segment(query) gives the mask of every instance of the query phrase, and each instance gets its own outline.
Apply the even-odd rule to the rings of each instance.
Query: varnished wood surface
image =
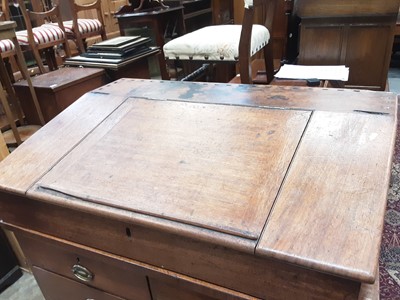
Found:
[[[256,252],[310,267],[317,261],[321,270],[339,274],[346,277],[350,274],[360,281],[373,283],[375,279],[380,248],[380,242],[386,203],[386,188],[389,184],[390,176],[389,169],[395,136],[393,131],[386,131],[393,123],[393,118],[364,114],[343,114],[324,112],[315,112],[300,145],[290,170],[267,223]],[[374,159],[370,159],[373,152]]]
[[[258,239],[288,166],[310,116],[310,112],[272,110],[246,107],[135,99],[126,102],[69,155],[39,182],[38,186],[89,201],[187,223],[252,239]],[[127,132],[131,138],[124,138]]]
[[[19,161],[19,165],[23,166],[24,173],[17,176],[14,171],[14,162],[3,162],[0,171],[0,187],[6,190],[10,190],[24,194],[28,188],[51,168],[62,156],[77,144],[128,97],[148,98],[158,100],[178,100],[189,101],[194,98],[197,102],[230,103],[240,105],[259,106],[296,109],[339,111],[347,112],[358,111],[382,113],[394,116],[397,100],[393,94],[384,92],[380,93],[366,91],[274,86],[212,84],[128,79],[120,79],[86,94],[71,107],[67,109],[14,151],[13,156],[13,161]],[[25,148],[29,148],[29,154],[25,153]],[[35,162],[41,161],[40,166]]]
[[[191,240],[222,246],[219,259],[223,259],[223,246],[233,250],[232,244],[239,239],[248,241],[239,253],[255,251],[255,259],[268,260],[276,258],[280,261],[350,279],[352,293],[357,289],[356,282],[370,282],[374,281],[395,130],[397,100],[395,94],[346,90],[168,82],[124,79],[100,88],[85,96],[58,116],[20,147],[0,165],[0,185],[3,190],[23,195],[27,192],[29,197],[75,210],[82,210],[99,217],[95,227],[83,228],[51,226],[45,229],[64,238],[75,237],[77,242],[107,249],[112,253],[125,251],[144,261],[154,259],[154,254],[127,245],[115,244],[94,237],[89,239],[77,233],[103,227],[104,231],[111,230],[112,219],[106,222],[108,213],[113,219],[135,224],[138,215],[144,214],[139,224],[144,228],[157,225],[162,240],[162,233],[174,228],[177,241],[191,227]],[[135,179],[135,170],[140,170],[142,175],[159,177],[153,164],[137,169],[129,155],[153,156],[150,162],[168,158],[166,166],[177,159],[176,152],[186,154],[179,146],[175,152],[167,148],[176,145],[192,145],[197,140],[189,134],[194,134],[204,143],[208,131],[209,140],[216,143],[214,148],[200,148],[216,155],[212,161],[221,163],[207,171],[212,181],[204,185],[208,197],[215,180],[218,188],[222,184],[211,176],[227,170],[237,172],[235,168],[229,169],[218,153],[229,149],[233,153],[241,153],[258,160],[259,166],[250,161],[246,165],[249,169],[239,171],[240,176],[259,176],[258,168],[269,169],[270,163],[262,159],[269,156],[269,147],[259,148],[226,140],[227,136],[251,142],[246,130],[257,132],[258,127],[284,128],[288,138],[296,133],[302,137],[295,149],[284,149],[293,156],[287,168],[287,160],[272,156],[286,172],[270,214],[262,212],[266,225],[260,240],[255,230],[242,234],[247,222],[261,222],[257,215],[241,220],[235,211],[222,215],[224,210],[218,210],[218,204],[230,200],[235,191],[215,191],[216,196],[227,195],[226,199],[217,201],[217,211],[206,212],[193,222],[188,215],[187,206],[172,212],[171,207],[164,206],[168,215],[159,218],[161,211],[154,213],[152,205],[123,192],[100,187],[104,198],[86,197],[82,185],[76,190],[74,185],[80,180],[87,179],[90,195],[96,182],[102,182],[96,176],[99,169],[112,170],[112,163],[117,161],[116,170],[127,167],[122,173],[109,174],[125,180],[130,172]],[[58,216],[67,223],[65,214],[50,206],[45,214],[44,205],[27,199],[23,205],[30,212],[36,204],[41,214],[34,221],[41,231],[50,220],[56,224]],[[5,222],[27,224],[12,213],[18,207],[17,202],[3,201],[1,205]],[[159,263],[177,271],[187,268],[195,252],[192,247],[186,267],[165,256]],[[189,267],[188,276],[202,276],[202,265],[198,269]],[[229,280],[209,274],[215,280],[223,280],[223,286],[234,289]],[[307,126],[291,123],[295,116],[305,118]],[[83,215],[70,216],[77,223],[90,221]],[[207,128],[213,124],[224,124],[220,133]],[[121,161],[112,156],[119,146],[126,152],[119,153]],[[138,203],[146,208],[135,213],[130,211]],[[153,147],[163,138],[167,139],[162,149]],[[17,176],[14,171],[17,163],[25,171]],[[77,176],[72,184],[62,178],[66,176]],[[177,177],[180,166],[166,176]],[[261,176],[262,180],[254,184],[262,187],[267,177]],[[251,239],[257,239],[259,246],[251,248]],[[151,137],[138,135],[145,130],[152,133]],[[129,183],[118,183],[124,189],[132,188]],[[66,195],[78,191],[80,199]],[[250,127],[237,131],[234,124]],[[199,106],[206,113],[203,118],[199,117]],[[92,155],[100,167],[93,169]],[[42,190],[41,184],[58,191]],[[160,123],[171,129],[167,135]],[[193,198],[182,203],[190,206]],[[72,232],[62,232],[66,228],[74,228]],[[241,185],[231,185],[231,189],[238,189]],[[212,114],[217,117],[212,122],[209,118]],[[239,151],[231,145],[241,145]],[[182,195],[188,195],[184,187]],[[77,167],[82,162],[82,171]],[[29,200],[33,206],[28,209]],[[134,148],[146,145],[143,149]],[[152,179],[148,183],[158,182]],[[275,113],[282,117],[275,118]]]

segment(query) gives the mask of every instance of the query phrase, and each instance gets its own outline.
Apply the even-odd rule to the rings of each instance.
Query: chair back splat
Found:
[[[70,1],[70,5],[72,10],[72,20],[64,21],[63,23],[66,30],[67,36],[68,39],[73,40],[76,44],[80,53],[86,52],[87,46],[86,39],[90,37],[100,36],[103,41],[107,39],[104,20],[102,11],[101,6],[101,0],[96,0],[89,4],[78,4],[73,0],[65,0]],[[92,13],[96,17],[92,18],[80,18],[80,13],[85,11]]]
[[[245,7],[242,25],[233,25],[235,24],[208,26],[194,31],[172,40],[163,46],[163,50],[167,60],[204,62],[212,64],[219,63],[239,63],[240,78],[242,83],[252,83],[251,68],[251,61],[259,50],[263,52],[267,77],[267,83],[272,81],[274,74],[272,47],[272,40],[270,38],[273,26],[273,21],[276,8],[276,0],[244,0]],[[255,20],[261,18],[262,24],[255,24]],[[190,75],[184,78],[190,78]]]
[[[273,32],[273,23],[276,6],[276,0],[245,0],[245,11],[242,23],[242,29],[239,47],[239,67],[242,83],[252,83],[252,74],[250,57],[251,59],[251,52],[252,32],[256,9],[262,16],[262,20],[264,20],[264,26],[268,29],[270,33]],[[272,46],[272,40],[271,37],[264,49],[264,57],[268,84],[272,81],[274,74]]]

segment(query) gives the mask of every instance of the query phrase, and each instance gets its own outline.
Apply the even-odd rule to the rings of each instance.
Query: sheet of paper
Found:
[[[347,81],[349,74],[349,68],[343,65],[331,66],[315,66],[293,65],[283,65],[275,76],[276,78],[295,79],[307,79],[314,78],[322,80],[334,80]]]

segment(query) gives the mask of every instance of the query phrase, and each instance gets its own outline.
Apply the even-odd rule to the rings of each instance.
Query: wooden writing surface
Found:
[[[46,175],[38,184],[42,188],[62,193],[76,198],[190,224],[252,239],[258,239],[287,169],[310,116],[310,112],[290,110],[286,111],[262,108],[168,101],[159,101],[131,98],[122,105],[87,138]]]
[[[349,115],[340,113],[314,112],[287,177],[269,218],[256,252],[293,263],[300,263],[312,269],[318,264],[318,269],[341,276],[356,278],[361,281],[373,283],[377,274],[381,235],[386,204],[386,189],[389,185],[390,175],[389,169],[391,158],[391,150],[394,144],[395,132],[385,130],[393,121],[393,117],[361,113]]]

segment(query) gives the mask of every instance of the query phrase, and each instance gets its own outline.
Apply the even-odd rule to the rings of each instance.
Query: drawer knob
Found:
[[[72,267],[72,271],[75,277],[82,281],[87,282],[89,282],[93,280],[94,276],[94,274],[86,268],[78,264],[77,264]]]

